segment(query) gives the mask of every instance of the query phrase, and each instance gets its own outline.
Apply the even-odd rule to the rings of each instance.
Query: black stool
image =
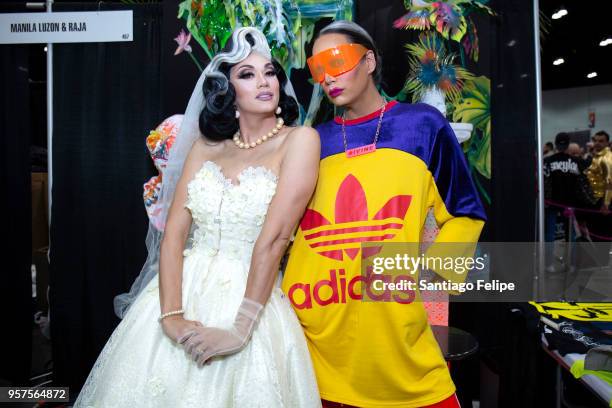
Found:
[[[471,334],[463,330],[454,327],[433,325],[432,324],[431,328],[446,361],[450,369],[450,364],[452,361],[455,373],[460,361],[468,358],[473,355],[478,351],[479,345],[475,337]],[[462,407],[471,407],[472,402],[468,395],[460,393],[463,386],[462,382],[460,378],[454,379],[457,389],[457,396]]]
[[[432,325],[431,328],[446,361],[459,361],[467,358],[476,353],[479,347],[478,342],[473,335],[463,330],[457,328],[446,326]]]

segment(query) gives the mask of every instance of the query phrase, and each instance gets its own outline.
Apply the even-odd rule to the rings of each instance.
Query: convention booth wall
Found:
[[[148,219],[142,201],[142,184],[156,173],[144,142],[147,133],[166,117],[183,111],[199,70],[185,58],[173,57],[174,38],[185,22],[176,18],[176,3],[156,4],[115,5],[104,3],[55,3],[54,11],[134,9],[134,41],[129,43],[61,44],[54,45],[54,121],[50,293],[55,384],[79,390],[94,362],[118,322],[112,307],[114,296],[128,290],[146,257],[145,238]],[[480,61],[467,63],[471,71],[490,80],[491,141],[490,177],[478,175],[488,219],[481,241],[536,241],[537,159],[536,71],[534,37],[534,14],[532,6],[518,0],[490,1],[495,17],[475,16],[480,42]],[[2,186],[11,196],[7,210],[9,229],[17,234],[8,247],[6,267],[12,272],[7,281],[5,298],[17,312],[8,318],[16,330],[2,351],[7,360],[21,360],[8,369],[15,374],[29,351],[29,305],[23,304],[29,283],[25,278],[31,265],[28,224],[30,218],[28,137],[4,137]],[[512,341],[506,334],[509,305],[452,304],[450,322],[479,336],[484,361],[495,373],[502,373],[500,389],[511,405],[536,396],[514,390],[505,380],[513,378],[516,367],[502,355]],[[384,91],[393,96],[402,88],[408,71],[408,59],[403,45],[416,39],[414,32],[392,28],[393,21],[406,12],[402,1],[396,0],[356,0],[353,19],[371,33],[382,52]],[[2,46],[3,89],[2,110],[5,126],[13,134],[27,135],[27,120],[14,121],[27,102],[23,100],[24,75],[10,66],[20,55],[20,46]],[[479,360],[464,364],[457,384],[466,395],[478,393]],[[301,103],[305,103],[311,93],[306,70],[291,75]],[[25,242],[29,253],[17,250]]]

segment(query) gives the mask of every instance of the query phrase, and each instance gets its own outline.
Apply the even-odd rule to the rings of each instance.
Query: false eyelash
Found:
[[[238,77],[240,79],[244,79],[248,77],[248,76],[252,76],[254,74],[250,72],[242,72],[244,73],[240,73]]]
[[[238,75],[238,78],[241,79],[245,79],[249,77],[255,75],[251,72],[245,72],[247,73],[242,73]],[[279,73],[275,70],[273,70],[266,72],[265,75],[270,76],[277,76],[278,74]]]

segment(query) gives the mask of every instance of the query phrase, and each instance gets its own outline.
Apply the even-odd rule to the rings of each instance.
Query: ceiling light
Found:
[[[44,48],[44,52],[47,52],[48,50],[46,45]]]
[[[563,58],[559,58],[553,61],[553,65],[560,65],[564,63],[565,62]]]
[[[562,8],[560,9],[552,15],[552,19],[559,19],[562,17],[566,16],[568,13],[566,9]]]
[[[589,79],[597,77],[597,72],[590,72],[592,73],[587,74],[587,78],[589,78]]]
[[[603,40],[598,44],[603,47],[604,46],[606,46],[612,44],[612,38],[608,38],[604,40]]]

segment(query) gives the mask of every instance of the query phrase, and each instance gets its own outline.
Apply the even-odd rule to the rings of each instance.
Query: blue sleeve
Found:
[[[429,159],[427,161],[429,169],[433,177],[440,196],[444,203],[448,212],[455,217],[465,216],[486,221],[486,215],[484,209],[473,181],[463,152],[449,123],[440,115],[441,124],[432,142]]]

